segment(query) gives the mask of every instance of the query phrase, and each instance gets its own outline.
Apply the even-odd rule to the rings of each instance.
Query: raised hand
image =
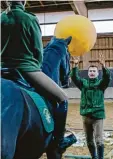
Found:
[[[76,65],[77,67],[80,61],[80,57],[79,56],[77,57],[71,56],[70,63],[71,68],[74,68]]]
[[[105,58],[103,54],[104,53],[99,53],[99,62],[104,68],[105,66]]]

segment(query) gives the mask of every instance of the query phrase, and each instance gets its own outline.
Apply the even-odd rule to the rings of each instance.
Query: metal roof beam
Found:
[[[40,0],[39,0],[39,4],[40,3],[43,8],[44,6],[44,5],[42,1]]]
[[[79,1],[77,0],[72,0],[74,1],[69,1],[71,2],[71,6],[73,10],[75,13],[75,15],[77,11],[79,15],[84,15],[82,16],[88,17],[88,11],[86,6],[84,0],[80,1],[82,0]]]

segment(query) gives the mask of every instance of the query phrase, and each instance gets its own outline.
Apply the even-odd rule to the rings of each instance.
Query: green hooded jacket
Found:
[[[43,58],[43,46],[42,41],[41,30],[36,16],[35,15],[24,10],[24,6],[22,4],[14,3],[16,4],[12,4],[11,8],[9,11],[8,9],[1,14],[1,66],[3,67],[12,68],[16,68],[21,70],[22,71],[35,71],[40,70]]]
[[[78,73],[79,71],[77,67],[76,67],[74,68],[73,68],[71,73],[71,77],[74,83],[81,91],[81,95],[80,110],[80,114],[83,116],[87,116],[89,115],[98,119],[104,119],[105,117],[104,99],[104,92],[107,87],[108,87],[110,80],[110,71],[106,68],[103,67],[103,75],[102,79],[94,78],[96,79],[88,79],[80,78],[79,74]]]

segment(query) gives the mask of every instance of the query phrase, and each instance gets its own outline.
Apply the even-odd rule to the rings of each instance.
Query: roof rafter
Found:
[[[44,5],[42,1],[40,0],[39,0],[39,4],[40,3],[43,8],[44,6]]]
[[[75,0],[77,1],[74,0],[73,1],[69,1],[71,2],[71,6],[73,10],[75,13],[76,15],[76,12],[79,12],[77,13],[86,17],[88,16],[88,11],[86,7],[85,2],[84,0],[83,1],[79,1]]]

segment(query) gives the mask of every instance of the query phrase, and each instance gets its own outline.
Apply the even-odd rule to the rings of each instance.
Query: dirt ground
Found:
[[[67,121],[66,128],[70,130],[71,130],[76,133],[83,132],[82,119],[80,115],[79,114],[79,104],[77,104],[73,103],[75,104],[70,104],[69,107]],[[113,133],[113,102],[109,103],[104,104],[106,105],[106,118],[104,122],[104,130],[109,132],[109,131]],[[79,155],[89,155],[89,153],[86,145],[82,146],[72,146],[66,150],[66,153],[65,151],[64,155],[68,154]],[[105,144],[105,157],[112,149],[113,151],[113,143],[111,144]],[[45,154],[39,159],[47,159]],[[112,137],[113,139],[113,136]]]
[[[79,111],[80,113],[79,108],[79,102],[77,103],[70,103],[69,105],[68,112],[67,123],[66,127],[68,128],[68,127],[72,129],[73,131],[73,129],[76,130],[76,129],[79,130],[83,129],[82,120],[82,116],[81,118]],[[104,130],[113,130],[113,101],[109,102],[107,102],[105,103],[106,119],[104,121]]]

